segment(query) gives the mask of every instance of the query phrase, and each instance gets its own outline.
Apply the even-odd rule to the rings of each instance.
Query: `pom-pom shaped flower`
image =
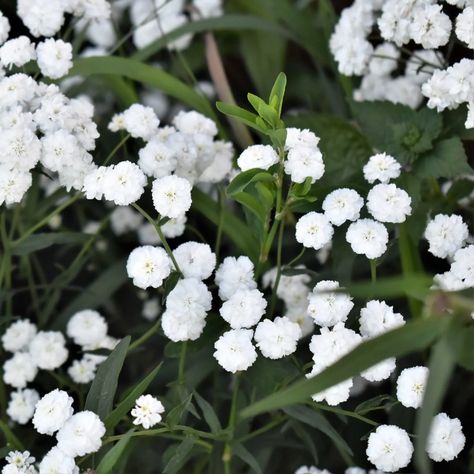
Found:
[[[429,222],[424,233],[425,238],[429,244],[429,251],[434,255],[440,258],[445,258],[454,255],[456,251],[462,247],[468,237],[468,228],[461,216],[453,215],[438,214]]]
[[[388,238],[388,231],[384,225],[371,219],[360,219],[350,225],[346,233],[346,240],[350,244],[353,251],[358,254],[364,255],[369,259],[374,259],[379,257],[384,254],[387,248]]]
[[[126,268],[129,277],[133,279],[133,284],[138,287],[144,289],[150,287],[157,288],[161,286],[164,279],[168,277],[171,272],[171,265],[170,260],[165,250],[159,247],[147,246],[142,246],[133,250],[128,257]]]
[[[152,188],[152,195],[154,207],[161,216],[173,218],[178,218],[182,216],[188,211],[191,206],[192,201],[191,194],[191,184],[186,179],[173,175],[154,180]]]
[[[35,428],[39,433],[44,434],[51,435],[63,427],[65,423],[73,414],[73,407],[72,409],[73,399],[64,391],[55,389],[44,396],[40,399],[36,406],[33,418],[33,424]]]
[[[196,278],[202,280],[204,280],[211,276],[216,264],[216,257],[208,244],[193,242],[185,242],[178,247],[172,252],[185,278]]]
[[[3,347],[6,351],[13,352],[21,351],[26,349],[36,334],[37,333],[37,329],[36,325],[25,319],[15,321],[9,326],[1,338]]]
[[[354,221],[358,219],[360,215],[360,211],[364,204],[362,197],[354,190],[346,188],[340,188],[328,194],[324,200],[322,206],[325,215],[333,225],[338,226],[342,225],[345,221]]]
[[[445,413],[440,413],[433,418],[427,441],[426,451],[431,459],[437,462],[446,461],[450,461],[456,458],[465,446],[466,439],[462,429],[461,421],[457,418],[451,418]]]
[[[257,353],[252,343],[253,331],[246,329],[234,329],[224,333],[214,344],[215,351],[214,356],[219,364],[227,371],[233,373],[247,370],[255,361],[257,357]]]
[[[421,406],[429,373],[429,369],[427,367],[418,366],[410,368],[404,369],[400,374],[397,380],[397,398],[403,406],[407,407],[418,408]]]
[[[267,302],[262,293],[256,289],[249,290],[245,289],[236,291],[228,300],[224,302],[220,309],[220,313],[224,320],[228,322],[233,329],[245,328],[249,328],[257,324],[264,313],[267,305]]]
[[[315,250],[319,250],[331,241],[334,231],[327,217],[323,214],[315,212],[311,212],[306,214],[299,219],[296,224],[296,240],[305,247],[314,248]]]
[[[219,296],[223,301],[228,300],[237,290],[250,290],[255,289],[257,285],[254,279],[254,266],[251,260],[246,256],[237,257],[226,257],[222,262],[216,271],[215,276],[215,281],[219,289]]]
[[[67,325],[67,335],[74,340],[75,343],[81,346],[92,346],[93,349],[100,344],[107,335],[108,326],[103,316],[94,310],[82,310],[82,311],[75,313],[70,319]]]
[[[268,145],[252,145],[244,150],[238,158],[237,163],[242,172],[250,169],[257,168],[267,170],[274,164],[278,163],[279,159],[278,155],[272,146]]]
[[[378,184],[371,189],[367,197],[367,207],[371,215],[380,222],[399,223],[404,222],[412,212],[410,196],[404,190],[399,188],[394,184]]]
[[[372,300],[367,303],[365,307],[361,309],[359,321],[361,334],[366,337],[374,337],[396,328],[404,325],[405,321],[402,315],[393,311],[393,307],[387,305],[384,301]]]
[[[394,179],[400,176],[401,166],[393,157],[384,153],[379,153],[371,156],[368,162],[363,168],[364,178],[371,184],[378,180],[382,183],[387,183],[392,179]]]
[[[297,342],[301,336],[301,331],[300,326],[296,323],[291,321],[286,317],[276,317],[273,321],[266,319],[260,322],[256,327],[254,336],[257,346],[265,357],[272,359],[278,359],[289,355],[296,351],[297,346]]]

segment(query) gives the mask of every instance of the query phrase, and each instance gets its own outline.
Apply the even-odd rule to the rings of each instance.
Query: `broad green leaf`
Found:
[[[222,211],[223,215],[222,229],[224,234],[231,240],[242,253],[250,258],[255,262],[258,258],[259,246],[257,241],[248,230],[248,226],[231,212],[224,208]],[[206,194],[194,187],[192,195],[193,200],[192,207],[217,226],[220,221],[220,210],[218,204],[214,201]]]
[[[135,429],[131,429],[107,452],[100,462],[95,471],[96,474],[109,474],[114,472],[113,470],[127,447],[131,439]]]
[[[339,451],[343,452],[352,457],[353,453],[352,450],[346,442],[321,413],[314,409],[301,405],[294,405],[283,409],[283,411],[291,417],[320,431],[330,438],[335,444]]]
[[[82,244],[91,238],[91,236],[87,234],[72,232],[58,232],[56,233],[44,233],[32,234],[13,247],[12,252],[13,255],[24,256],[49,247],[55,245],[78,245]]]
[[[451,319],[448,330],[433,348],[430,358],[429,365],[429,375],[424,394],[422,406],[417,412],[416,416],[415,429],[416,438],[415,443],[415,455],[414,460],[419,472],[427,473],[431,472],[429,463],[425,449],[427,439],[433,418],[439,411],[453,371],[463,342],[463,331],[465,330],[456,319]],[[454,318],[456,317],[446,315],[447,317]]]
[[[178,472],[182,468],[186,462],[191,451],[194,445],[194,438],[190,436],[186,436],[186,437],[177,447],[173,455],[164,468],[163,473],[173,474]]]
[[[252,417],[260,413],[270,411],[288,406],[308,400],[311,396],[360,373],[381,361],[391,357],[399,357],[412,352],[426,348],[444,332],[448,322],[443,319],[427,319],[407,323],[404,327],[393,330],[361,344],[348,354],[313,378],[300,380],[291,386],[265,398],[251,405],[240,412],[242,418]]]
[[[271,138],[273,146],[276,148],[280,149],[284,147],[285,145],[286,137],[287,133],[284,122],[280,120],[279,120],[276,125],[275,130],[269,130],[267,134]]]
[[[103,363],[100,364],[95,377],[88,392],[85,404],[85,409],[93,411],[104,421],[112,410],[114,399],[118,384],[118,378],[123,366],[127,352],[128,347],[130,343],[130,336],[125,336],[118,344]]]
[[[130,410],[134,405],[137,398],[141,396],[156,377],[157,374],[161,367],[162,363],[160,363],[145,377],[133,387],[124,400],[121,401],[113,411],[109,414],[105,420],[105,425],[108,431],[109,430],[113,429]]]
[[[258,194],[258,196],[261,201],[266,209],[270,210],[272,209],[276,194],[273,183],[266,184],[262,182],[255,183],[255,188]]]
[[[202,397],[196,392],[194,392],[194,396],[197,403],[203,414],[205,420],[210,428],[212,433],[217,433],[222,431],[222,427],[220,423],[219,419],[211,404],[210,404]]]
[[[60,314],[56,316],[53,325],[53,329],[60,329],[64,327],[70,317],[78,311],[85,309],[94,309],[106,302],[114,292],[118,290],[128,279],[125,260],[119,260],[101,274],[62,310]]]
[[[251,468],[253,473],[260,474],[264,474],[256,459],[242,444],[239,443],[232,446],[233,453]]]
[[[260,181],[271,182],[275,181],[272,174],[259,168],[254,168],[240,173],[235,176],[226,189],[226,193],[230,196],[243,191],[247,188],[246,187],[252,183]]]
[[[241,192],[233,194],[233,199],[241,204],[247,208],[251,212],[256,216],[260,223],[264,223],[267,215],[267,211],[266,209],[259,200],[250,194],[245,192]]]
[[[415,163],[414,173],[421,178],[454,178],[464,174],[471,174],[473,170],[468,163],[467,156],[462,143],[458,136],[438,142],[431,152],[426,154]]]
[[[257,112],[260,117],[273,129],[277,128],[279,118],[276,112],[272,107],[267,104],[260,98],[252,93],[248,93],[247,98],[250,103]]]
[[[145,64],[135,59],[121,57],[107,56],[105,57],[97,57],[79,58],[74,61],[74,65],[69,74],[70,76],[79,75],[85,77],[93,75],[111,75],[128,78],[159,90],[200,112],[216,121],[218,120],[212,108],[207,100],[193,89],[178,79],[163,71],[162,69]]]
[[[272,89],[270,93],[269,100],[269,104],[274,107],[279,117],[281,116],[282,109],[285,92],[287,83],[287,79],[285,73],[281,72],[276,79]]]
[[[248,126],[264,134],[268,133],[265,124],[259,124],[258,116],[236,105],[226,103],[222,102],[217,102],[216,106],[219,111],[224,114],[237,119]]]

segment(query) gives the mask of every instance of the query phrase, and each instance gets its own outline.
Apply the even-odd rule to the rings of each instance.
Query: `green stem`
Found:
[[[129,353],[135,350],[155,334],[159,329],[161,322],[159,318],[152,327],[141,336],[132,343],[130,345],[127,351]]]
[[[240,381],[239,373],[236,373],[234,379],[233,391],[231,404],[229,416],[228,429],[230,440],[225,444],[223,456],[224,471],[226,474],[231,472],[232,449],[231,442],[233,440],[237,417],[237,406],[238,396]]]
[[[315,406],[319,409],[337,414],[347,416],[358,420],[364,422],[373,426],[378,426],[380,424],[370,419],[356,413],[339,408],[326,405],[320,403],[314,402],[309,406]]]
[[[271,430],[280,425],[289,418],[285,415],[280,417],[276,419],[264,426],[238,439],[238,443],[242,443],[254,438],[266,432]]]
[[[377,275],[377,263],[376,259],[371,259],[370,262],[371,277],[371,281],[372,283],[376,283]]]
[[[270,307],[269,316],[270,317],[273,315],[276,303],[277,292],[281,277],[282,265],[282,250],[284,230],[285,224],[282,220],[280,224],[279,233],[277,247],[277,271],[275,280],[274,285],[272,291]]]
[[[118,151],[128,140],[131,136],[130,134],[126,134],[120,141],[109,154],[104,161],[102,165],[102,166],[106,166]]]
[[[225,194],[223,190],[219,187],[218,192],[218,201],[219,209],[218,226],[216,235],[215,248],[216,262],[219,262],[220,250],[222,241],[222,237],[224,220],[224,214]]]
[[[185,341],[181,343],[181,348],[179,361],[178,372],[178,383],[179,385],[183,385],[185,380],[184,375],[185,370],[185,366],[187,347],[187,341]]]
[[[164,248],[172,262],[176,271],[182,276],[182,273],[177,262],[169,245],[165,237],[157,220],[155,220],[142,208],[136,203],[131,204],[139,213],[154,226],[162,243]]]

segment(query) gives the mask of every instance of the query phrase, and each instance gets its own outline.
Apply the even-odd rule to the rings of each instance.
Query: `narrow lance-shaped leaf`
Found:
[[[398,357],[414,351],[424,349],[436,340],[446,329],[447,321],[442,319],[430,319],[411,322],[402,327],[388,332],[378,337],[365,342],[361,344],[348,354],[313,378],[302,380],[281,391],[271,395],[251,405],[240,412],[241,417],[246,418],[254,416],[260,413],[277,409],[307,400],[313,395],[341,382],[390,357]]]
[[[109,474],[114,472],[113,470],[115,466],[120,460],[132,437],[134,430],[132,429],[127,432],[106,454],[102,459],[97,467],[95,471],[96,474]]]

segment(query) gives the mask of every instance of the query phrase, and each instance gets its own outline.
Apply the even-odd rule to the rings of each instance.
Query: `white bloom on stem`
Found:
[[[72,407],[73,399],[64,391],[57,389],[55,389],[42,397],[36,405],[36,406],[33,418],[33,425],[38,433],[51,435],[58,431],[73,414],[74,411]]]
[[[440,413],[433,418],[427,441],[426,451],[431,459],[436,462],[447,461],[451,461],[457,457],[464,447],[466,439],[462,429],[461,421],[457,418],[451,418],[445,413]]]
[[[223,301],[228,300],[237,290],[251,290],[256,289],[257,285],[254,279],[254,266],[251,260],[246,256],[241,256],[239,257],[226,257],[217,269],[215,275],[215,282],[219,289],[219,296]]]
[[[10,69],[12,66],[21,67],[28,63],[30,61],[36,58],[36,54],[34,45],[27,36],[21,36],[9,40],[0,47],[0,65],[4,68]]]
[[[299,325],[286,317],[276,317],[273,321],[268,319],[261,321],[256,327],[254,336],[257,346],[265,357],[272,359],[278,359],[289,355],[295,352],[297,347],[297,343],[301,336],[301,330]]]
[[[33,416],[35,409],[35,407],[39,399],[39,395],[37,391],[33,389],[24,389],[15,391],[10,394],[10,398],[6,412],[10,419],[22,425],[28,423]]]
[[[411,204],[411,198],[404,190],[399,188],[394,184],[377,184],[369,191],[367,198],[367,207],[371,215],[380,222],[397,223],[401,223],[405,221],[406,217],[410,215],[412,211]]]
[[[253,331],[248,329],[234,329],[224,333],[214,344],[215,351],[214,356],[219,364],[227,371],[233,373],[247,370],[255,361],[257,357],[257,353],[252,343]]]
[[[228,322],[233,329],[249,328],[257,324],[265,312],[267,306],[267,302],[262,293],[257,289],[246,289],[236,291],[228,300],[224,302],[219,311],[224,320]]]
[[[107,336],[108,326],[103,316],[95,310],[83,310],[74,314],[70,319],[67,325],[67,335],[74,340],[77,345],[84,346],[97,346]]]
[[[296,183],[302,183],[309,177],[313,183],[324,175],[325,167],[323,160],[322,155],[318,147],[311,148],[309,147],[299,146],[301,147],[294,147],[289,149],[284,165],[284,170],[286,174],[290,176],[291,180]]]
[[[39,474],[75,474],[78,472],[78,468],[76,465],[73,457],[67,455],[63,452],[56,446],[55,446],[45,455],[39,465]]]
[[[64,364],[68,357],[69,353],[66,347],[66,341],[62,333],[58,331],[40,331],[33,339],[30,344],[29,350],[30,354],[38,368],[45,370],[53,370],[58,368]]]
[[[271,145],[252,145],[245,149],[238,158],[237,163],[242,172],[250,169],[257,168],[267,170],[279,161],[279,156]]]
[[[22,388],[26,387],[27,383],[32,382],[36,376],[38,371],[38,368],[33,357],[27,352],[15,352],[14,355],[3,364],[3,379],[6,384],[16,388]]]
[[[379,257],[384,254],[387,248],[388,240],[388,231],[384,225],[371,219],[360,219],[350,225],[346,233],[346,240],[350,244],[353,251],[358,254],[364,255],[369,259],[374,259]]]
[[[141,138],[148,141],[156,134],[158,133],[158,127],[160,122],[154,111],[151,107],[147,107],[140,104],[134,104],[124,111],[122,117],[125,130],[129,132],[132,137],[137,138]]]
[[[73,65],[72,45],[59,39],[57,40],[50,38],[38,44],[36,50],[38,67],[43,75],[52,79],[58,79],[66,75]]]
[[[468,228],[460,215],[452,215],[438,214],[429,222],[425,230],[424,235],[429,244],[429,251],[434,255],[440,258],[446,258],[453,255],[463,246],[469,235]]]
[[[302,216],[296,223],[296,240],[304,246],[318,250],[322,248],[331,241],[334,231],[329,219],[323,214],[312,211]]]
[[[192,187],[188,180],[174,175],[156,179],[153,183],[152,188],[152,195],[154,207],[161,216],[173,218],[178,218],[184,215],[190,209],[192,201],[191,194]]]
[[[76,413],[69,418],[58,432],[56,436],[58,448],[67,455],[73,457],[83,456],[88,454],[97,452],[102,445],[102,438],[106,431],[104,424],[95,413],[86,410]]]
[[[361,334],[366,337],[374,337],[396,328],[403,326],[405,321],[402,315],[393,311],[393,307],[389,306],[383,301],[372,300],[367,303],[365,307],[361,309],[359,321]]]
[[[414,450],[413,445],[406,431],[394,425],[379,425],[375,431],[371,433],[368,439],[368,444],[366,452],[369,461],[375,465],[379,469],[385,472],[395,472],[405,467],[410,463]]]
[[[124,161],[107,168],[102,180],[104,199],[115,202],[115,204],[124,206],[129,205],[137,201],[144,192],[144,188],[147,183],[146,177],[137,164],[128,161]]]
[[[202,280],[204,280],[211,276],[216,264],[216,256],[208,244],[189,241],[182,244],[173,251],[173,254],[185,278],[196,278]]]
[[[162,418],[161,414],[165,411],[163,404],[155,397],[149,394],[141,395],[135,402],[135,407],[131,410],[131,414],[134,418],[133,423],[135,425],[142,425],[143,429],[148,429],[160,422]]]
[[[6,351],[13,352],[21,351],[26,349],[36,334],[37,332],[37,326],[26,319],[20,319],[10,325],[2,336],[2,343],[3,347]]]
[[[146,289],[149,287],[157,288],[161,286],[164,280],[168,277],[171,272],[171,264],[170,259],[164,249],[147,245],[136,248],[130,254],[128,258],[126,267],[128,276],[133,279],[133,284],[139,288]]]
[[[333,191],[327,195],[323,202],[322,207],[325,215],[333,225],[338,226],[342,225],[345,221],[354,221],[358,219],[360,215],[360,211],[364,204],[363,198],[354,190],[346,188],[340,188]]]
[[[382,183],[387,183],[392,179],[394,179],[400,176],[401,166],[393,157],[384,153],[372,155],[363,169],[364,177],[371,184],[378,180]]]
[[[418,408],[421,406],[429,373],[429,368],[421,366],[417,366],[405,369],[401,372],[397,380],[397,398],[403,406],[407,407]]]

